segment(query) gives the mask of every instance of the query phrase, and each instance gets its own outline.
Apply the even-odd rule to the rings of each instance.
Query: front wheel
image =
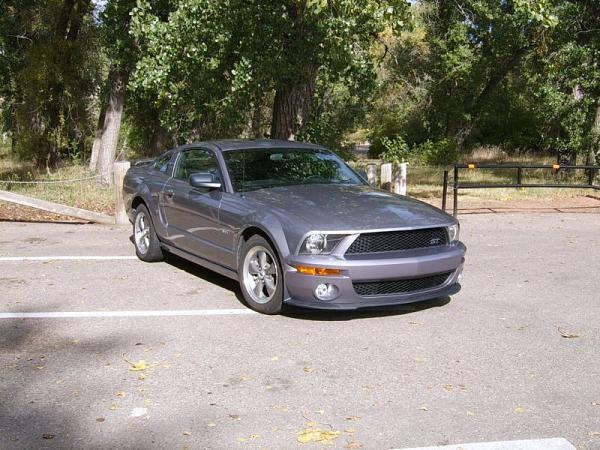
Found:
[[[283,300],[283,274],[276,253],[268,241],[259,235],[253,235],[243,246],[238,271],[241,290],[248,305],[256,311],[266,314],[276,314],[281,311]]]
[[[136,255],[142,260],[148,262],[155,262],[163,260],[163,254],[158,237],[155,230],[148,210],[145,205],[140,204],[136,210],[133,226],[133,233]]]

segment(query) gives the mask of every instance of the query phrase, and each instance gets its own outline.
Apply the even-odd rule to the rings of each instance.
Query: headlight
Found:
[[[312,233],[304,241],[300,249],[300,254],[330,254],[345,236],[345,235],[324,234],[320,233]]]
[[[449,244],[453,244],[456,243],[459,239],[459,235],[460,227],[458,223],[447,227],[448,234]]]

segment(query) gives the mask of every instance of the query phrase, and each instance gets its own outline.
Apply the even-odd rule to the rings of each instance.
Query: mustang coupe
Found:
[[[133,228],[133,238],[138,258],[148,262],[161,260],[165,252],[172,253],[238,281],[247,304],[256,311],[268,314],[279,313],[284,304],[326,309],[352,309],[414,302],[451,295],[460,289],[458,279],[463,267],[466,248],[459,240],[459,225],[454,218],[423,202],[374,188],[331,151],[316,145],[274,140],[221,140],[187,145],[168,151],[154,160],[137,163],[127,173],[124,185],[124,199]]]

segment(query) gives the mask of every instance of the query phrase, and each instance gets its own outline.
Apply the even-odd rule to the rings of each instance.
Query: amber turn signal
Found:
[[[296,268],[298,272],[303,274],[317,276],[332,276],[341,275],[341,270],[339,269],[322,268],[305,266],[297,266]]]

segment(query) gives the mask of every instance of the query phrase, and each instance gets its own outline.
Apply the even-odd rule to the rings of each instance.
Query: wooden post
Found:
[[[368,164],[367,167],[367,179],[370,185],[375,185],[376,181],[376,164]]]
[[[400,163],[395,167],[394,176],[393,192],[402,195],[406,195],[407,191],[407,169],[408,163]]]
[[[123,196],[123,184],[125,175],[130,167],[130,162],[126,161],[121,162],[116,162],[113,164],[113,168],[115,203],[115,220],[116,224],[121,225],[129,223],[129,220],[125,208]]]
[[[387,190],[391,190],[392,184],[392,163],[385,163],[381,165],[381,170],[380,185],[381,189]]]

